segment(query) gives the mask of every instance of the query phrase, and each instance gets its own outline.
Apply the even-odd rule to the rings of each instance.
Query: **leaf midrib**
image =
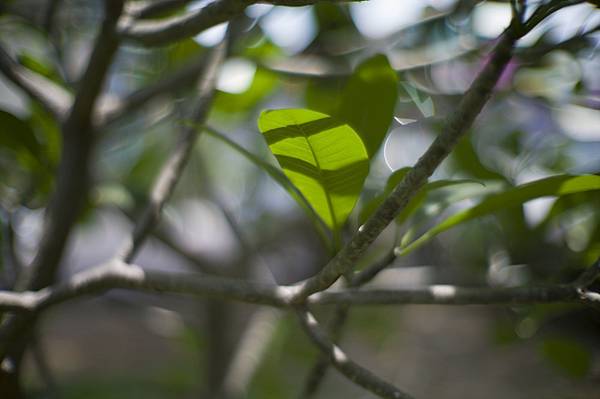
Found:
[[[312,156],[315,163],[317,167],[320,183],[322,186],[325,196],[328,208],[332,222],[333,231],[337,231],[338,227],[337,219],[335,214],[333,210],[333,205],[328,190],[324,186],[326,182],[324,177],[322,173],[322,169],[319,161],[314,151],[310,138],[303,129],[301,124],[295,121],[296,125],[300,131],[307,142]]]

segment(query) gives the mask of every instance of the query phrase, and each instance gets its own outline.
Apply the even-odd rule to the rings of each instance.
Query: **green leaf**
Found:
[[[285,174],[304,196],[318,215],[333,232],[336,237],[356,203],[369,169],[369,164],[367,152],[359,136],[350,126],[325,114],[305,109],[264,110],[259,117],[258,126]]]
[[[567,175],[557,175],[511,188],[503,192],[489,196],[477,205],[455,214],[435,226],[411,243],[399,249],[400,255],[404,255],[419,247],[440,233],[467,221],[496,212],[503,209],[520,205],[532,199],[547,196],[561,196],[581,192],[596,190],[600,190],[600,176],[590,175],[575,176]]]
[[[591,356],[589,351],[583,346],[576,341],[558,338],[551,338],[544,340],[541,346],[541,351],[546,358],[572,378],[583,378],[588,372],[591,365]]]
[[[334,114],[349,124],[360,136],[365,144],[369,157],[373,157],[379,148],[387,133],[393,118],[397,95],[397,86],[398,82],[396,73],[391,67],[385,55],[377,55],[361,63],[350,78],[343,92],[339,113]]]

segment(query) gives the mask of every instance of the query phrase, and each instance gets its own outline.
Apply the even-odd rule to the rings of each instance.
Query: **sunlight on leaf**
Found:
[[[259,117],[258,126],[269,146],[286,175],[305,197],[319,216],[335,234],[339,233],[355,204],[361,191],[369,169],[368,156],[365,147],[357,133],[346,124],[325,114],[305,109],[265,110]]]

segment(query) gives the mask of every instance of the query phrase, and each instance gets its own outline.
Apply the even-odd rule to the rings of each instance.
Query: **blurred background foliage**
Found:
[[[217,96],[208,121],[219,132],[202,135],[155,238],[146,247],[136,262],[146,268],[193,269],[207,265],[220,273],[290,283],[312,275],[329,258],[328,250],[306,213],[268,173],[226,141],[232,141],[264,162],[277,165],[257,127],[258,114],[266,108],[307,108],[331,114],[354,115],[364,106],[376,112],[388,106],[394,120],[373,116],[366,125],[379,124],[383,144],[373,156],[364,189],[344,233],[354,231],[385,190],[387,180],[413,164],[439,132],[444,115],[452,112],[510,17],[509,2],[437,0],[372,0],[365,2],[288,8],[254,4],[245,11],[242,31],[220,73]],[[101,299],[63,306],[45,315],[36,335],[45,355],[30,353],[26,379],[34,398],[53,394],[60,398],[194,397],[222,384],[246,398],[296,398],[316,354],[290,317],[248,306],[113,291]],[[559,11],[522,39],[492,98],[467,136],[431,180],[461,181],[425,192],[418,207],[384,232],[364,259],[366,265],[406,240],[410,241],[452,214],[511,187],[558,174],[600,174],[600,60],[598,53],[600,14],[593,4],[585,3]],[[580,398],[600,395],[600,318],[597,310],[575,306],[541,306],[450,308],[426,306],[354,309],[343,343],[353,356],[418,397]],[[600,256],[600,194],[599,190],[560,196],[545,196],[511,207],[504,207],[438,235],[423,246],[399,258],[371,284],[377,286],[411,287],[436,283],[464,285],[510,286],[569,282]],[[171,91],[100,130],[94,164],[94,186],[62,268],[64,276],[110,257],[125,237],[176,137],[194,95],[189,84]],[[9,287],[20,265],[32,259],[60,154],[60,127],[47,112],[0,74],[0,212],[3,285]],[[86,61],[101,15],[100,1],[59,0],[52,20],[47,18],[48,0],[3,1],[0,7],[0,43],[23,66],[71,92]],[[106,86],[106,102],[131,94],[195,62],[222,38],[226,27],[221,25],[165,48],[145,49],[130,43],[121,48]],[[362,66],[371,62],[394,71],[395,93],[353,87]],[[320,397],[369,397],[331,372]],[[209,2],[196,0],[172,13],[182,13]],[[330,313],[324,309],[318,314],[326,319]]]

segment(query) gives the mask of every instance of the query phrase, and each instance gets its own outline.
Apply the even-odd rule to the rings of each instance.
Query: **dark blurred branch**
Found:
[[[122,2],[112,1],[106,3],[106,14],[87,67],[82,77],[72,106],[62,128],[63,140],[62,156],[58,172],[56,190],[46,213],[46,221],[37,254],[30,268],[32,272],[31,278],[23,287],[34,289],[46,286],[52,282],[70,230],[76,219],[87,193],[89,169],[94,141],[93,111],[119,43],[114,28],[121,11]]]
[[[115,28],[123,7],[123,0],[105,1],[105,15],[73,102],[66,115],[62,127],[62,143],[61,158],[57,174],[55,190],[46,211],[41,236],[36,254],[30,266],[22,271],[15,286],[16,290],[36,290],[51,285],[54,281],[69,234],[79,214],[87,195],[90,166],[95,138],[93,126],[93,111],[119,43]],[[13,315],[3,318],[0,328],[0,358],[12,367],[0,369],[0,391],[9,391],[12,398],[23,396],[19,381],[20,365],[35,319],[35,313],[24,316]],[[43,95],[27,85],[31,83],[23,78],[21,87],[30,91],[31,95]],[[58,109],[54,102],[48,102],[55,114],[60,119],[64,109]],[[20,79],[19,73],[15,73],[13,78]],[[47,100],[45,93],[41,100]]]
[[[0,207],[0,220],[2,224],[0,235],[1,240],[0,245],[1,245],[0,252],[2,259],[0,262],[3,266],[3,273],[0,279],[3,286],[7,289],[13,287],[17,277],[23,266],[17,253],[16,247],[14,223],[14,213]]]
[[[50,80],[22,66],[13,60],[5,49],[0,46],[0,70],[5,77],[39,103],[59,121],[64,120],[72,104],[72,96],[68,91]]]
[[[349,358],[341,349],[334,344],[320,327],[317,321],[311,313],[305,309],[297,309],[296,313],[304,330],[321,352],[328,357],[331,364],[342,374],[350,380],[376,395],[383,398],[396,399],[410,399],[410,396],[356,363]]]
[[[195,125],[203,124],[213,99],[215,86],[219,67],[227,54],[228,40],[224,40],[219,46],[212,50],[199,83],[197,99],[190,118],[192,126],[183,126],[180,139],[171,155],[167,160],[153,186],[148,205],[138,220],[131,238],[122,253],[122,258],[129,263],[135,256],[148,235],[155,226],[159,218],[162,208],[171,195],[178,181],[189,158],[199,132]]]
[[[123,18],[119,24],[119,30],[122,37],[128,40],[132,40],[147,46],[165,45],[186,38],[191,37],[207,29],[229,20],[241,14],[247,6],[258,3],[287,6],[302,6],[314,4],[318,2],[348,2],[357,0],[233,0],[216,0],[199,9],[164,20],[152,21],[139,20],[130,16]]]

